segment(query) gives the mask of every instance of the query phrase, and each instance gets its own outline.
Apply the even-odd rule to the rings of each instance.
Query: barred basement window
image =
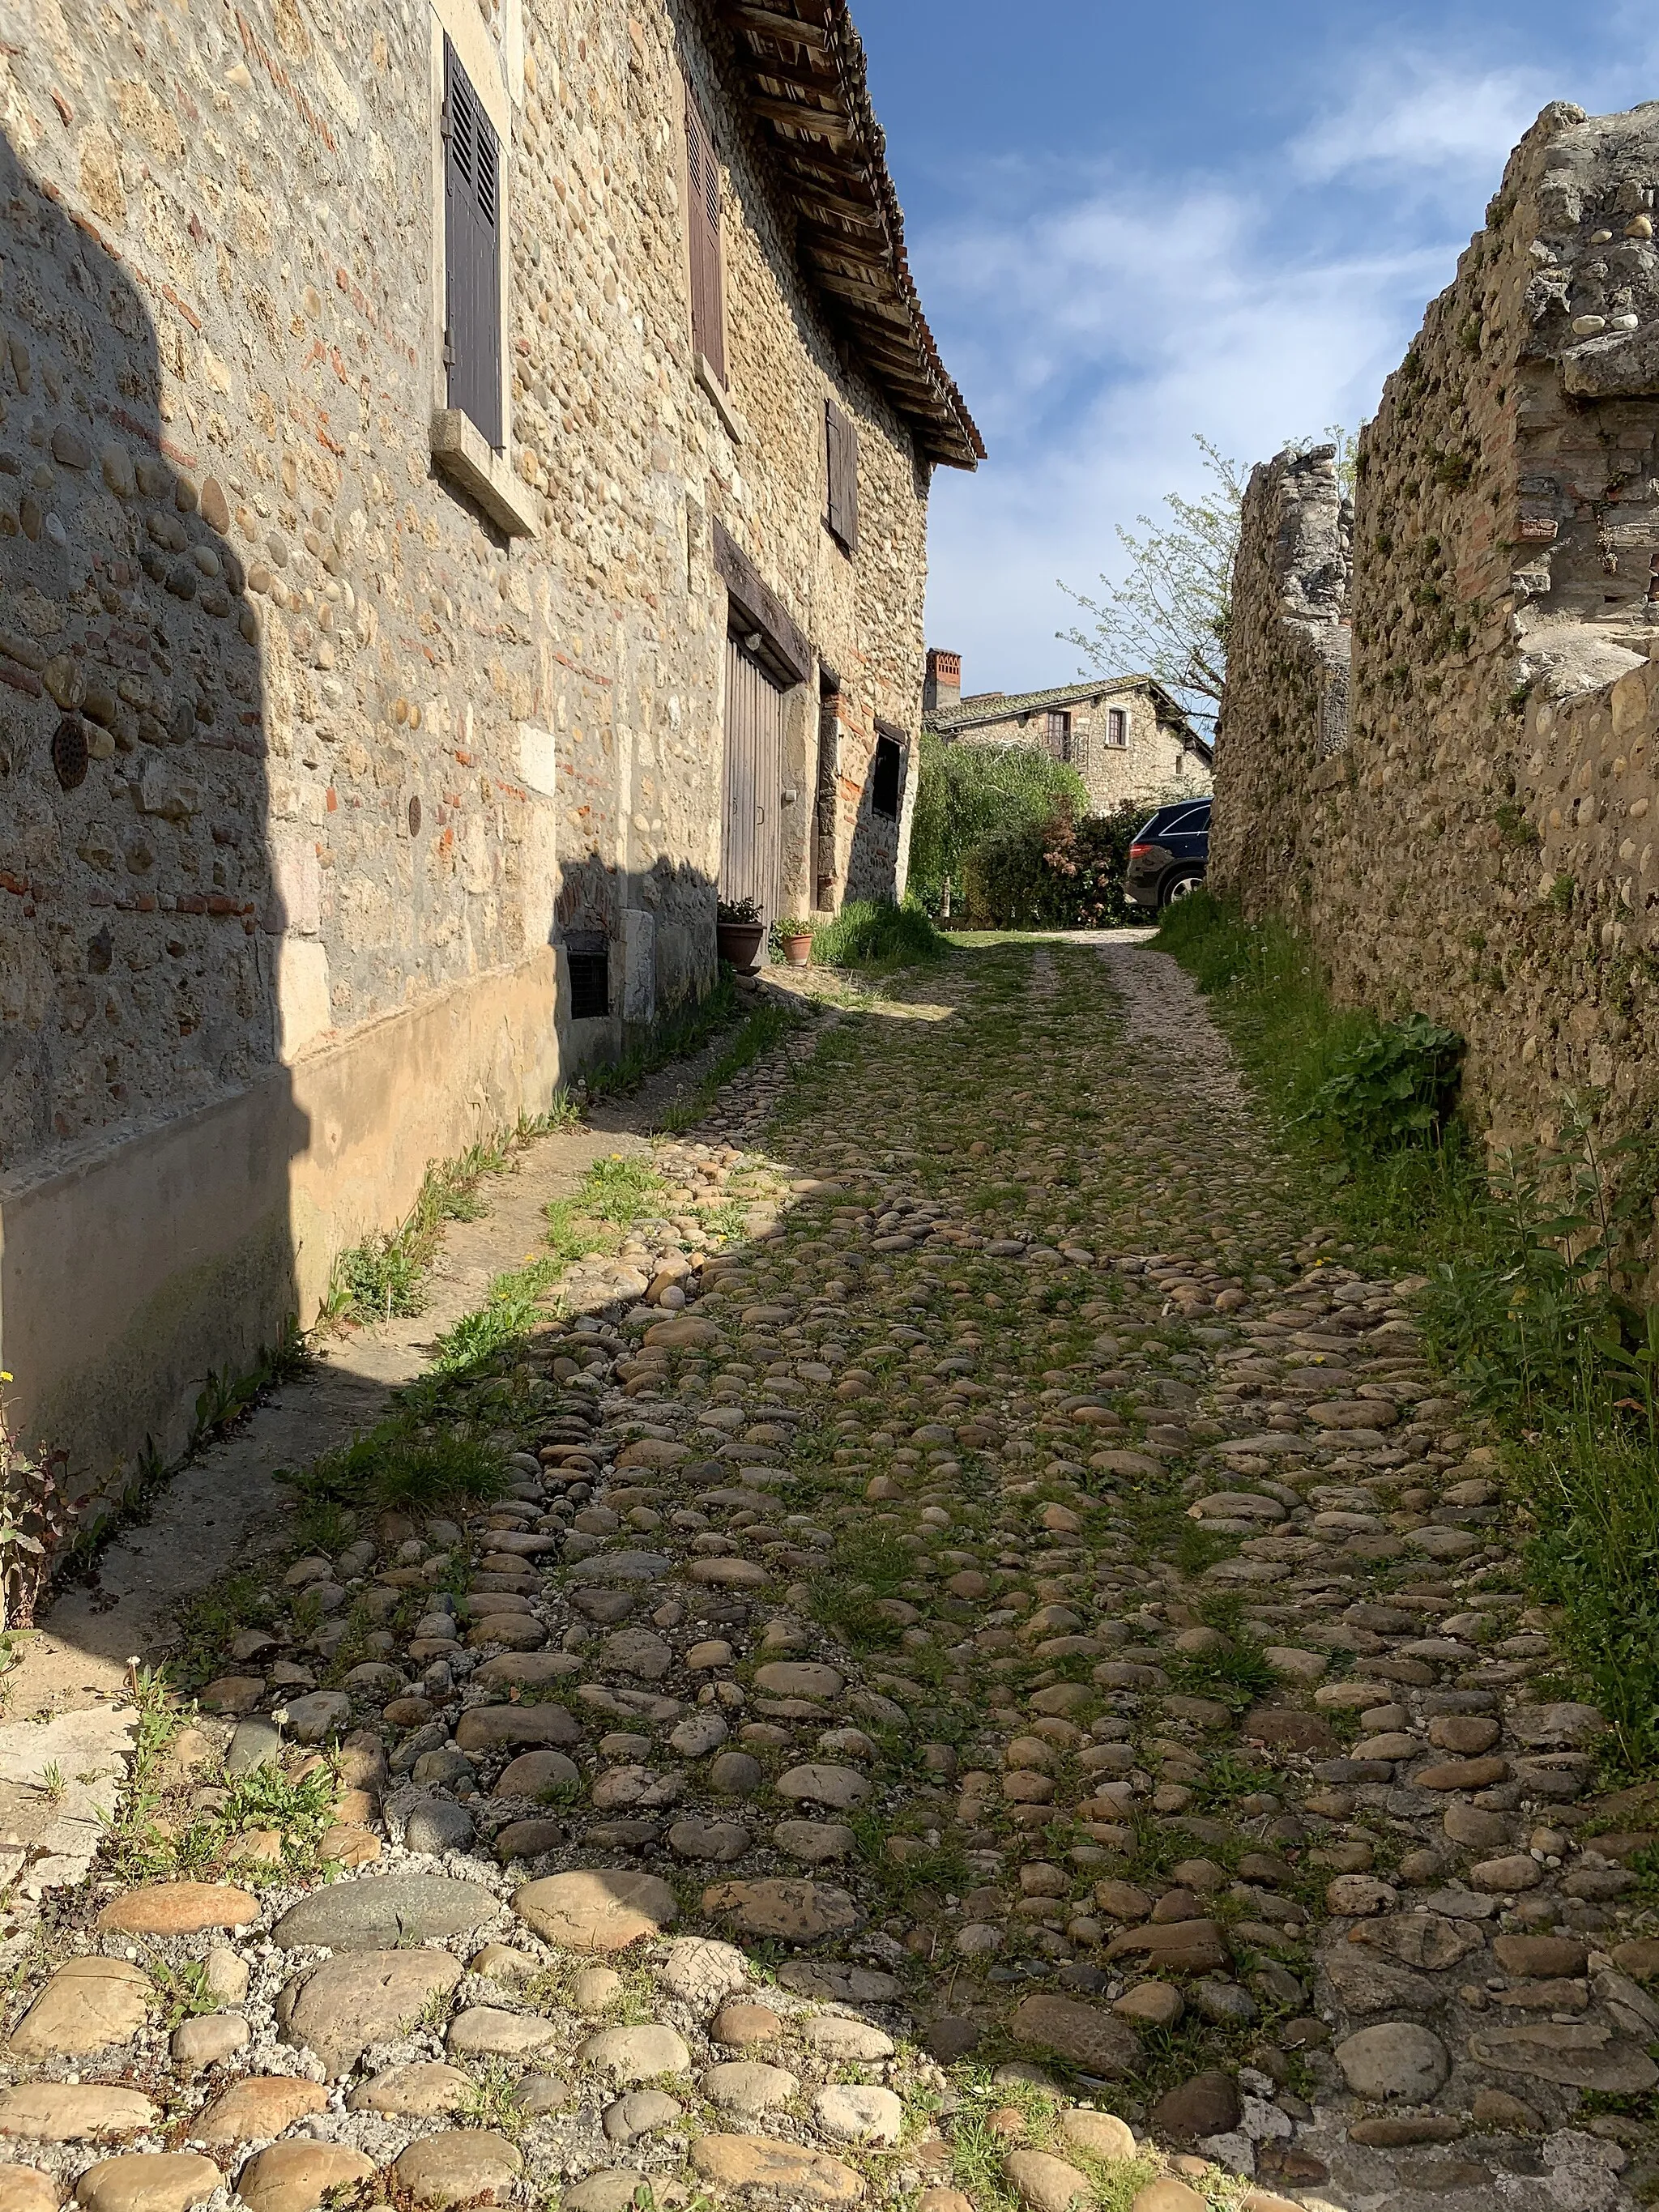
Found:
[[[603,932],[569,933],[564,940],[570,981],[570,1018],[574,1020],[605,1018],[610,1015],[609,976],[609,943]]]

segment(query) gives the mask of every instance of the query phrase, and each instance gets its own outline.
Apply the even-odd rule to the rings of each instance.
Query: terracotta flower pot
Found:
[[[758,954],[765,932],[764,922],[722,922],[717,923],[717,943],[719,957],[730,963],[738,974],[750,975],[756,972]]]
[[[791,967],[804,968],[810,963],[812,939],[810,934],[784,936],[782,943],[787,962]]]

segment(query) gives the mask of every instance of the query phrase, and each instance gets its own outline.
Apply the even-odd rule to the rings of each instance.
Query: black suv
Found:
[[[1126,899],[1133,904],[1159,910],[1191,892],[1203,882],[1207,868],[1212,802],[1208,797],[1163,806],[1143,825],[1130,845],[1124,887]]]

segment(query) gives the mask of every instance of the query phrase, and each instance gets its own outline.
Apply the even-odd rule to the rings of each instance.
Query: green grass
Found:
[[[582,1080],[590,1098],[625,1094],[637,1089],[649,1075],[671,1060],[694,1054],[735,1021],[739,1001],[734,972],[723,963],[715,986],[700,1000],[683,1007],[661,1020],[635,1041],[613,1062],[584,1071]]]
[[[371,1431],[315,1461],[301,1473],[286,1477],[313,1514],[329,1508],[363,1508],[403,1510],[417,1516],[441,1512],[459,1505],[489,1502],[505,1494],[510,1475],[501,1453],[491,1446],[458,1433],[421,1440],[410,1434],[406,1419],[396,1413]]]
[[[1171,1653],[1164,1662],[1173,1688],[1182,1693],[1209,1698],[1241,1711],[1278,1686],[1279,1680],[1256,1647],[1241,1643],[1231,1649],[1202,1653]]]
[[[919,905],[854,900],[845,904],[835,919],[814,933],[813,961],[830,967],[885,969],[948,958],[952,947]]]
[[[516,1130],[513,1135],[476,1145],[453,1160],[429,1164],[411,1212],[394,1231],[374,1234],[336,1255],[324,1317],[331,1321],[367,1322],[418,1315],[424,1304],[422,1284],[447,1223],[479,1218],[487,1210],[477,1190],[485,1175],[502,1170],[522,1137]]]
[[[710,1110],[720,1089],[790,1033],[800,1018],[792,1009],[770,1000],[747,1016],[732,1042],[692,1090],[681,1097],[659,1118],[655,1127],[664,1133],[675,1133],[696,1125]]]
[[[1310,950],[1276,920],[1250,926],[1202,892],[1168,910],[1157,939],[1199,982],[1279,1131],[1282,1156],[1297,1168],[1356,1268],[1428,1277],[1413,1304],[1427,1353],[1503,1440],[1510,1528],[1522,1540],[1527,1583],[1536,1599],[1564,1608],[1559,1637],[1581,1692],[1601,1706],[1611,1722],[1608,1775],[1659,1771],[1659,1310],[1644,1304],[1642,1251],[1659,1182],[1659,1138],[1639,1124],[1613,1142],[1601,1135],[1603,1099],[1565,1094],[1554,1146],[1486,1156],[1480,1138],[1457,1116],[1382,1142],[1375,1113],[1332,1116],[1341,1071],[1367,1065],[1366,1049],[1392,1027],[1365,1010],[1336,1006]]]

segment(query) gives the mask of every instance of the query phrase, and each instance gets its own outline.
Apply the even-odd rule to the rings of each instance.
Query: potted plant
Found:
[[[717,905],[717,941],[719,956],[741,975],[755,974],[758,954],[766,928],[757,903],[751,897],[735,902],[720,902]]]
[[[811,921],[795,917],[779,920],[772,927],[775,940],[782,951],[788,966],[804,968],[809,964],[815,931],[814,924]]]

